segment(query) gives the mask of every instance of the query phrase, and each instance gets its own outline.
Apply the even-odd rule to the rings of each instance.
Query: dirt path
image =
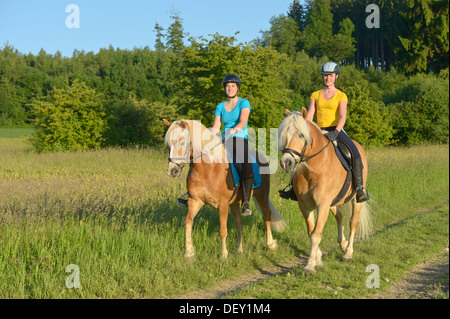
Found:
[[[393,283],[389,290],[378,295],[376,295],[376,298],[385,299],[425,299],[442,298],[444,293],[448,294],[449,288],[449,250],[448,243],[445,252],[424,263],[416,265],[414,269],[403,276],[399,283]]]
[[[222,297],[229,293],[236,291],[244,287],[257,282],[273,276],[287,272],[292,269],[296,268],[306,263],[306,258],[298,257],[296,259],[288,263],[278,265],[277,267],[273,267],[268,269],[261,269],[260,272],[248,275],[244,275],[231,280],[225,281],[218,286],[209,289],[198,291],[191,292],[183,295],[177,298],[184,299],[217,299]]]
[[[443,294],[448,293],[449,289],[449,245],[448,241],[444,251],[432,258],[427,262],[416,265],[414,269],[409,272],[397,283],[393,283],[388,290],[380,294],[375,295],[375,298],[384,299],[429,299],[438,297],[442,298]],[[203,290],[191,292],[175,298],[177,299],[218,299],[230,293],[238,290],[253,283],[272,277],[278,274],[282,274],[306,264],[307,257],[297,257],[293,261],[270,268],[266,269],[262,269],[257,273],[248,275],[244,275],[234,279],[222,282],[219,286]],[[434,207],[418,211],[418,213],[424,213],[435,208]]]
[[[380,294],[375,295],[375,298],[384,299],[427,299],[436,298],[436,293],[444,293],[449,291],[449,260],[448,247],[447,245],[446,252],[438,255],[427,262],[419,264],[411,271],[406,274],[399,283],[394,283],[388,290]],[[242,276],[232,280],[222,282],[220,285],[212,288],[188,293],[178,297],[180,299],[219,299],[227,294],[240,289],[251,284],[279,274],[285,273],[306,263],[306,258],[299,258],[289,263],[283,264],[273,268],[262,270],[258,273]]]

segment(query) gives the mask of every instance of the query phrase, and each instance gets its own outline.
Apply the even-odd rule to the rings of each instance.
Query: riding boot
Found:
[[[241,209],[241,215],[244,216],[248,216],[252,214],[252,211],[250,206],[250,202],[253,183],[253,177],[251,177],[243,180],[241,183],[243,193],[243,197]]]
[[[363,185],[362,163],[361,158],[360,158],[356,160],[353,160],[353,183],[356,187],[356,199],[358,203],[360,203],[369,200],[370,198],[366,188]]]

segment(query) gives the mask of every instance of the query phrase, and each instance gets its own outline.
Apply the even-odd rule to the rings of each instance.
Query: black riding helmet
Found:
[[[224,89],[226,85],[228,83],[236,83],[239,89],[240,89],[241,84],[241,80],[240,79],[237,75],[233,74],[228,74],[230,75],[225,76],[223,80],[223,85]]]

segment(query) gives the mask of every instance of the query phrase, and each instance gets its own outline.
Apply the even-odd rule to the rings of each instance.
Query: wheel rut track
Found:
[[[250,285],[267,279],[275,276],[284,274],[303,265],[306,265],[307,260],[307,256],[298,256],[287,262],[278,264],[272,267],[268,267],[249,274],[242,275],[232,279],[219,282],[216,286],[201,290],[189,292],[173,298],[176,299],[219,299],[229,294],[244,288]],[[450,201],[448,199],[443,203],[420,210],[410,216],[393,222],[383,228],[375,230],[371,237],[392,227],[404,221],[417,215],[429,212],[439,208]],[[392,292],[390,287],[387,292],[377,295],[376,298],[390,298],[393,296],[408,296],[408,292],[402,292],[399,284],[393,283],[393,289],[397,289],[395,293]],[[424,273],[420,274],[418,268],[423,269],[424,265],[417,265],[414,269],[407,273],[402,280],[404,281],[411,277],[424,276]],[[435,268],[440,269],[440,272],[448,271],[448,263],[445,265],[435,265]],[[324,257],[340,247],[335,247],[323,252]],[[433,261],[437,258],[433,258],[427,263],[428,267],[433,267]],[[433,280],[432,278],[427,280],[423,278],[423,282],[429,282]],[[408,286],[404,289],[411,289]],[[448,251],[448,244],[446,250]]]

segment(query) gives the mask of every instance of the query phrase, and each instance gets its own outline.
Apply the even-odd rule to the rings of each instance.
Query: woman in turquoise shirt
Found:
[[[253,182],[253,173],[252,164],[249,160],[248,141],[248,120],[251,110],[250,104],[248,100],[236,96],[240,90],[241,82],[238,76],[233,74],[228,74],[223,80],[223,86],[228,99],[217,105],[215,112],[214,123],[211,131],[215,134],[220,131],[222,121],[224,125],[222,136],[232,136],[226,140],[226,147],[228,152],[232,152],[232,158],[234,163],[242,164],[241,183],[243,194],[243,201],[241,215],[246,216],[251,215],[250,201]]]

